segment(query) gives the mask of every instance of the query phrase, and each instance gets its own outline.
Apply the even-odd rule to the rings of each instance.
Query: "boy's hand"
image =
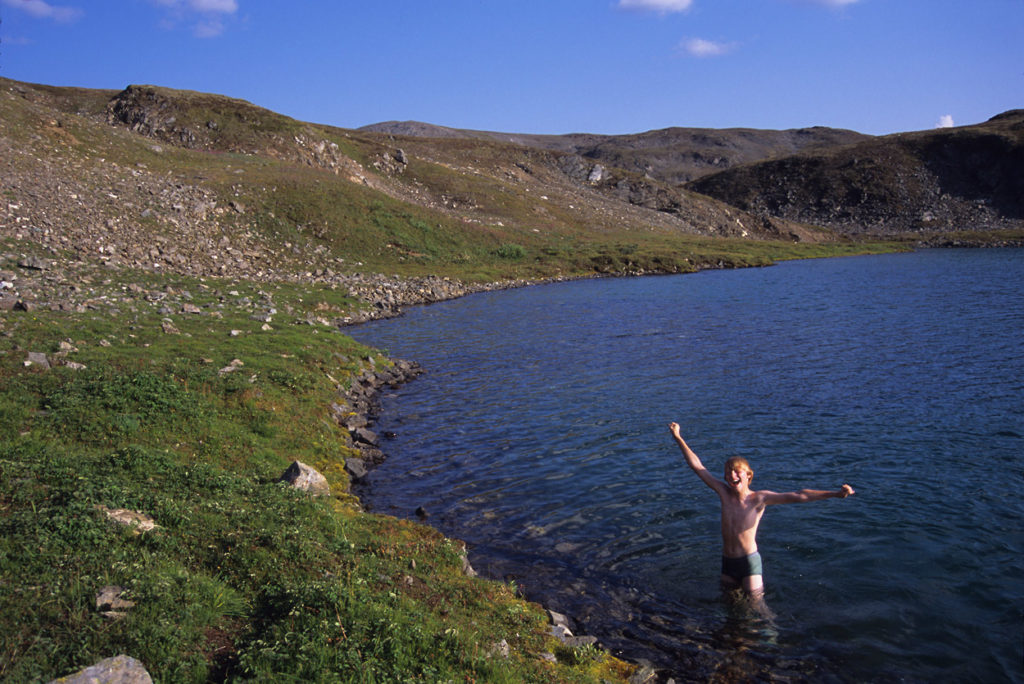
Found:
[[[839,491],[839,498],[847,498],[847,497],[855,494],[854,490],[849,484],[844,484]]]
[[[671,432],[675,437],[679,437],[680,426],[675,422],[671,422],[669,426]]]

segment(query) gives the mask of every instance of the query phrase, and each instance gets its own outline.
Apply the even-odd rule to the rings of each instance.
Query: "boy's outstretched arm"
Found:
[[[686,443],[680,434],[680,427],[677,423],[673,422],[669,426],[672,434],[684,456],[690,468],[712,489],[721,494],[725,487],[724,483],[713,476],[703,465],[699,458]]]
[[[818,490],[806,489],[794,492],[780,493],[765,491],[761,493],[764,504],[769,505],[818,501],[831,498],[845,498],[855,494],[854,488],[845,483],[839,490]]]

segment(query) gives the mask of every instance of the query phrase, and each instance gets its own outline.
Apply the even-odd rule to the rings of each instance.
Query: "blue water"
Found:
[[[411,518],[418,505],[430,512],[429,523],[469,544],[471,563],[486,576],[515,580],[527,596],[571,615],[614,652],[651,662],[682,679],[734,681],[1024,681],[1024,342],[1024,250],[928,250],[906,254],[790,262],[767,268],[657,277],[582,281],[485,294],[411,310],[405,316],[349,329],[355,338],[424,364],[427,374],[387,396],[378,429],[398,435],[384,445],[389,456],[360,494],[372,510]],[[754,487],[781,491],[854,485],[855,498],[768,508],[759,532],[770,619],[724,595],[719,588],[718,498],[688,470],[666,427],[673,419],[712,473],[732,454],[747,457],[755,469]]]

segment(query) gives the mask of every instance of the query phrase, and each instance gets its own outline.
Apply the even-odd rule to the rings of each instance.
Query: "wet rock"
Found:
[[[368,472],[364,462],[362,459],[353,457],[345,459],[345,469],[353,480],[360,480],[366,477]]]

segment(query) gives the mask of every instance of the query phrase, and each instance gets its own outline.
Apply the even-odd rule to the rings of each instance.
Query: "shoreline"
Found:
[[[678,273],[649,273],[645,274],[630,274],[626,276],[612,276],[601,274],[593,276],[568,279],[568,278],[535,281],[527,283],[520,283],[507,287],[492,287],[468,291],[461,295],[475,294],[486,291],[496,291],[502,289],[512,289],[529,285],[545,284],[594,278],[615,277],[637,277],[641,275],[683,275]],[[616,657],[639,667],[650,668],[650,663],[644,657],[636,657],[635,653],[617,646],[614,651],[605,644],[599,634],[595,640],[601,647]],[[542,598],[538,598],[537,594],[552,593],[542,591],[523,592],[523,597],[527,600],[540,604],[549,614],[554,610]],[[651,682],[672,681],[670,677],[680,675],[660,668],[651,670]],[[434,527],[428,519],[426,513],[421,516],[419,510],[415,511],[404,511],[401,517],[405,517],[420,524]],[[353,493],[363,506],[363,499],[368,493],[367,484],[360,484],[353,481]],[[915,249],[937,249],[962,248],[966,245],[956,244],[938,246],[928,245],[918,245]],[[1024,247],[1024,244],[1018,245],[987,245],[968,245],[972,248],[976,247],[980,248],[1001,247],[1017,248]],[[420,368],[417,362],[397,361],[395,363],[413,363],[420,370],[405,381],[411,381],[427,370]],[[508,581],[501,576],[483,575],[488,579],[500,582]],[[486,566],[489,558],[485,555],[475,560]],[[397,317],[403,314],[402,310],[396,310],[385,318]],[[382,460],[388,457],[387,451],[382,449]],[[373,507],[366,507],[367,512],[374,513]],[[381,393],[387,390],[387,385],[380,388]],[[379,413],[372,418],[374,423],[379,417]],[[564,586],[568,586],[572,581],[567,579]],[[698,269],[701,270],[717,270],[712,267],[708,269]],[[384,481],[382,486],[387,487],[388,483]],[[388,513],[385,515],[394,515],[394,513]],[[571,619],[576,617],[570,615]],[[377,486],[381,485],[378,481]],[[459,297],[450,297],[454,299]]]

